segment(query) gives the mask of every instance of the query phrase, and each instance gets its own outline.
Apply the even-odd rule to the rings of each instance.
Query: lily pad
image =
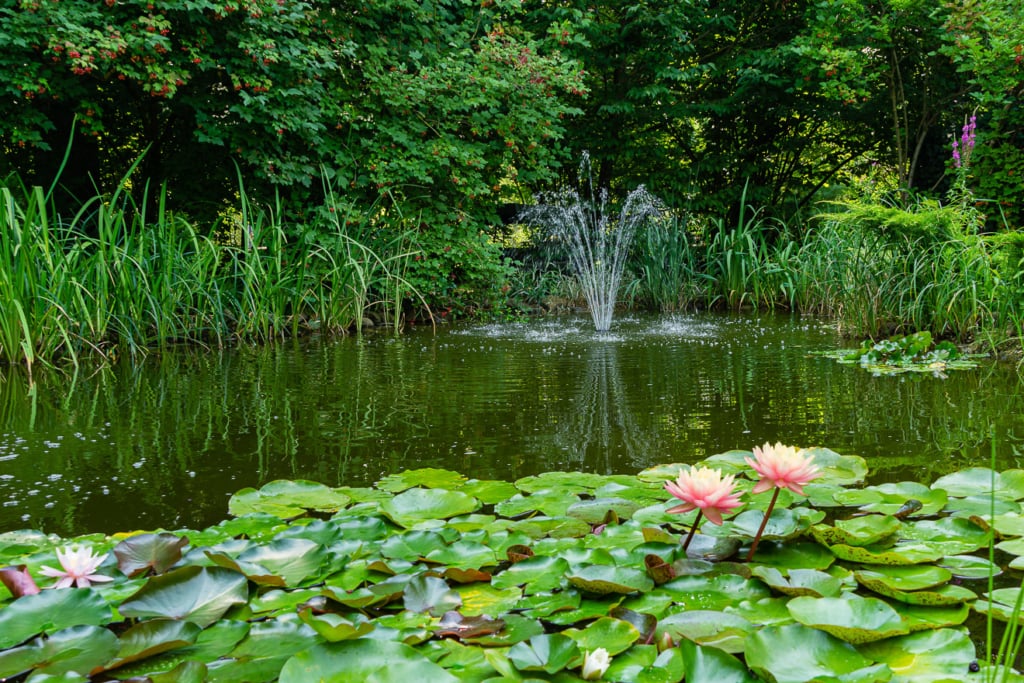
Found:
[[[571,584],[585,592],[602,595],[611,594],[627,594],[637,592],[645,592],[651,590],[654,584],[650,577],[642,570],[630,568],[595,564],[572,570],[566,577]]]
[[[376,483],[377,488],[392,493],[398,493],[416,487],[449,489],[450,490],[458,489],[466,483],[466,477],[459,473],[444,469],[434,468],[421,468],[388,475]]]
[[[51,633],[70,627],[80,625],[101,626],[112,620],[111,607],[95,590],[49,590],[36,594],[24,596],[0,608],[0,649],[16,645],[40,633]]]
[[[254,513],[266,513],[285,519],[296,517],[305,514],[307,510],[335,512],[347,505],[351,499],[346,494],[316,482],[301,480],[275,480],[256,490],[251,488],[243,489],[229,498],[228,509],[232,515],[239,516]]]
[[[932,484],[931,488],[944,490],[951,496],[963,497],[978,496],[987,496],[991,491],[996,497],[1011,500],[1019,500],[1024,499],[1024,470],[1015,469],[997,473],[988,468],[976,467],[955,472],[941,477]]]
[[[901,482],[897,483],[888,483],[857,489],[845,489],[835,494],[835,500],[842,505],[860,507],[863,511],[894,515],[907,508],[908,501],[915,500],[921,503],[921,507],[909,512],[904,518],[909,517],[934,515],[941,511],[947,502],[948,496],[945,490],[932,488],[917,482]]]
[[[745,657],[748,666],[762,677],[775,683],[804,683],[817,680],[841,681],[845,683],[884,683],[890,680],[892,672],[887,665],[869,659],[862,655],[851,645],[824,632],[797,624],[767,627],[752,634],[748,639]]]
[[[721,611],[711,610],[687,610],[670,615],[660,620],[656,632],[658,638],[668,632],[677,642],[686,639],[698,644],[715,647],[730,653],[742,653],[745,648],[746,637],[755,630],[755,625],[741,616]]]
[[[364,683],[385,683],[389,681],[429,681],[433,683],[459,683],[457,678],[406,644],[376,639],[361,638],[354,640],[315,645],[292,656],[283,666],[278,683],[308,683],[312,681],[360,681]]]
[[[894,536],[901,529],[901,522],[892,516],[872,514],[843,520],[837,520],[833,526],[824,524],[817,524],[810,528],[809,533],[815,540],[824,545],[829,546],[840,544],[861,547],[874,544]]]
[[[442,489],[412,488],[401,493],[380,505],[381,512],[398,525],[409,529],[421,522],[431,520],[442,520],[476,511],[481,505],[478,500],[464,493]]]
[[[619,619],[608,617],[602,617],[595,620],[582,629],[568,628],[563,633],[573,639],[582,651],[593,651],[600,647],[605,648],[609,655],[614,656],[630,648],[640,638],[640,632],[632,624]]]
[[[119,612],[127,617],[162,617],[189,620],[204,628],[217,621],[232,606],[245,603],[249,597],[246,577],[236,572],[218,567],[187,566],[150,579],[140,590],[120,605]]]
[[[804,625],[824,631],[847,642],[855,644],[865,643],[908,633],[908,629],[896,611],[881,599],[854,597],[838,598],[826,598],[798,597],[788,602],[788,608],[794,619]]]
[[[791,569],[785,575],[775,567],[760,566],[753,569],[752,573],[766,583],[774,590],[785,595],[793,597],[805,595],[816,597],[836,597],[840,594],[843,584],[841,580],[826,573],[811,569]]]
[[[916,633],[887,640],[863,645],[858,649],[862,654],[875,660],[887,664],[894,673],[892,683],[934,683],[964,680],[971,664],[976,658],[975,645],[964,630],[940,629]]]
[[[556,633],[539,635],[513,645],[507,655],[519,671],[542,671],[552,674],[569,667],[572,662],[581,657],[581,653],[575,641],[571,638],[563,634]]]
[[[839,559],[854,562],[859,562],[867,564],[892,565],[907,565],[930,562],[934,562],[943,556],[943,551],[923,543],[908,543],[891,547],[877,548],[872,546],[864,547],[856,547],[840,544],[828,547]]]

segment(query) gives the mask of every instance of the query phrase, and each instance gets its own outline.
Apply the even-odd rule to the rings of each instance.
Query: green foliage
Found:
[[[942,376],[946,370],[974,368],[978,365],[948,340],[934,343],[931,334],[925,330],[912,334],[875,342],[866,339],[859,349],[824,353],[825,356],[834,358],[844,363],[855,363],[877,374],[893,374],[910,371],[917,372],[926,372]]]
[[[412,676],[432,681],[538,678],[580,681],[588,654],[602,648],[610,658],[607,680],[718,683],[844,678],[850,680],[975,680],[967,671],[982,635],[963,626],[973,610],[990,619],[986,640],[993,643],[992,619],[1008,623],[1005,642],[1016,652],[1021,590],[991,587],[999,568],[984,558],[999,530],[1001,549],[1015,556],[1020,545],[1019,501],[1024,497],[1024,471],[977,468],[947,474],[929,485],[905,481],[886,489],[909,494],[921,488],[952,503],[978,494],[991,504],[987,519],[957,515],[955,505],[897,516],[871,507],[882,486],[863,488],[867,469],[862,459],[819,448],[806,450],[823,472],[806,490],[828,508],[830,521],[791,528],[747,563],[684,552],[681,543],[694,516],[666,515],[665,477],[681,465],[660,465],[631,476],[552,472],[511,483],[473,480],[454,472],[431,468],[392,475],[372,489],[333,488],[309,482],[276,481],[237,493],[229,503],[237,518],[207,529],[66,538],[28,531],[0,533],[0,676],[182,680],[384,680]],[[85,587],[38,590],[42,567],[71,542],[92,548],[102,560],[92,573],[112,579]],[[536,496],[562,500],[562,514],[529,518],[501,513],[501,503]],[[750,450],[713,455],[704,464],[734,471],[743,489],[757,478],[744,463]],[[792,518],[823,520],[826,512],[789,497],[779,502]],[[617,509],[596,526],[576,515],[581,495],[591,504],[582,514]],[[697,539],[730,530],[705,523]],[[734,518],[764,515],[754,504]],[[996,504],[1014,511],[996,514]],[[992,680],[990,669],[976,680]]]

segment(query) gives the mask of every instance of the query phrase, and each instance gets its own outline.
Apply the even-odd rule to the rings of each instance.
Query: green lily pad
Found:
[[[816,597],[836,597],[840,594],[843,584],[841,580],[826,573],[811,569],[789,569],[785,575],[776,568],[767,566],[757,566],[752,571],[753,575],[758,577],[776,591],[785,595],[793,597],[805,595]]]
[[[598,498],[579,501],[571,504],[566,510],[565,514],[570,517],[578,518],[590,524],[601,524],[609,513],[613,513],[620,520],[628,520],[634,512],[641,508],[640,504],[635,501],[614,497],[616,498]]]
[[[755,625],[741,616],[722,611],[708,610],[688,610],[668,615],[658,622],[656,634],[658,639],[665,633],[669,634],[677,641],[688,640],[698,644],[715,647],[729,653],[742,653],[745,649],[746,637],[755,630]]]
[[[781,569],[814,569],[823,570],[827,569],[835,562],[836,558],[828,549],[817,543],[804,541],[778,543],[769,541],[764,543],[760,543],[754,556],[753,562],[775,567]]]
[[[858,649],[865,656],[888,665],[895,675],[891,683],[935,683],[965,680],[970,664],[976,659],[975,645],[964,630],[940,629],[916,633],[879,642],[865,644]]]
[[[219,620],[231,606],[245,603],[249,598],[247,582],[245,576],[236,572],[218,567],[186,566],[165,574],[151,578],[141,589],[120,605],[119,612],[124,616],[140,618],[149,617],[162,617],[188,620],[205,627]]]
[[[958,626],[964,623],[970,614],[972,608],[965,603],[935,606],[919,605],[897,602],[892,602],[891,605],[903,619],[911,633],[928,630]]]
[[[920,520],[904,524],[900,534],[900,538],[926,542],[941,549],[945,555],[953,555],[973,552],[983,547],[987,547],[992,537],[991,531],[966,518],[954,517],[935,520]]]
[[[398,525],[409,529],[422,521],[441,520],[474,512],[481,506],[480,502],[471,496],[460,492],[433,488],[412,488],[401,493],[380,505],[381,512]]]
[[[955,472],[941,477],[932,484],[931,488],[945,490],[949,495],[959,497],[986,496],[993,491],[996,497],[1011,500],[1019,500],[1024,499],[1024,470],[1015,469],[997,473],[987,468],[977,467]]]
[[[805,507],[789,508],[777,508],[771,514],[761,536],[761,540],[786,540],[799,536],[824,517],[825,512]],[[756,538],[765,514],[759,510],[748,510],[733,518],[726,521],[720,526],[705,524],[702,528],[703,534],[717,536],[734,536],[747,539]]]
[[[40,633],[52,633],[70,627],[81,625],[100,626],[109,623],[112,618],[111,607],[98,592],[92,590],[63,589],[43,591],[37,594],[26,595],[0,608],[0,649],[12,647]]]
[[[460,612],[466,616],[476,616],[485,615],[495,617],[501,617],[507,612],[518,607],[524,592],[517,586],[500,588],[487,583],[478,582],[455,587],[454,591],[458,594],[462,601]]]
[[[385,683],[389,681],[429,681],[433,683],[459,683],[457,678],[406,644],[376,639],[361,638],[354,640],[315,645],[296,654],[286,661],[280,673],[279,683],[308,683],[312,681],[360,681],[364,683]]]
[[[788,604],[788,609],[796,621],[804,625],[824,631],[847,642],[858,644],[909,633],[909,631],[897,612],[884,601],[874,598],[864,598],[851,596],[843,598],[823,598],[801,597],[792,599]]]
[[[0,653],[0,676],[2,680],[33,669],[32,680],[41,680],[52,677],[60,681],[65,673],[88,672],[107,663],[118,652],[118,639],[111,631],[92,625],[79,625],[60,630],[45,638],[40,637],[23,646]]]
[[[787,608],[789,597],[767,597],[755,599],[747,599],[724,606],[721,611],[742,617],[753,624],[763,626],[775,626],[793,623],[794,619]]]
[[[864,547],[856,547],[840,544],[828,547],[837,558],[848,561],[882,565],[908,565],[921,563],[934,562],[943,556],[943,551],[923,543],[908,543],[886,548]]]
[[[880,584],[890,589],[902,591],[913,591],[932,588],[947,583],[952,577],[952,573],[945,569],[935,566],[928,565],[890,566],[875,566],[870,569],[863,569],[853,572],[859,584],[869,587]]]
[[[1020,503],[1014,500],[997,496],[993,497],[988,495],[972,495],[972,496],[949,498],[943,512],[959,517],[967,517],[976,516],[988,519],[992,515],[1018,514],[1022,511]]]
[[[1003,570],[997,565],[984,558],[971,555],[946,556],[939,561],[938,565],[950,571],[953,576],[964,579],[982,579],[991,576],[999,576]]]
[[[558,490],[564,493],[587,493],[607,483],[607,479],[603,475],[581,472],[565,472],[552,471],[520,478],[514,482],[516,487],[521,491],[532,494],[545,490]]]
[[[630,648],[640,637],[640,633],[634,625],[620,619],[608,617],[602,617],[595,620],[582,629],[568,628],[563,633],[573,639],[577,644],[581,651],[593,651],[600,647],[605,648],[609,655],[614,656]]]
[[[905,509],[908,501],[915,500],[921,503],[921,508],[909,513],[907,517],[934,515],[941,511],[949,498],[945,490],[932,488],[917,482],[900,482],[898,483],[889,483],[857,489],[845,489],[835,494],[835,500],[842,505],[860,507],[863,511],[893,515]]]
[[[572,662],[581,657],[581,653],[575,641],[562,633],[536,635],[526,641],[522,641],[512,646],[508,653],[509,658],[519,671],[542,671],[552,674],[569,667]]]
[[[869,659],[862,655],[851,645],[822,631],[797,624],[767,627],[752,634],[748,639],[745,659],[750,668],[765,679],[777,683],[804,683],[817,680],[850,683],[884,683],[890,680],[892,672],[887,665]]]
[[[569,572],[566,577],[571,584],[583,591],[599,595],[614,594],[627,594],[637,592],[645,592],[651,590],[655,584],[645,572],[637,569],[607,565],[594,564],[577,568]]]
[[[862,457],[854,455],[841,455],[827,448],[815,447],[803,449],[803,454],[812,458],[822,474],[814,481],[820,483],[833,483],[844,486],[851,486],[862,483],[865,479],[869,470],[867,463]]]
[[[254,513],[267,513],[283,519],[287,519],[303,515],[309,510],[335,512],[347,505],[351,499],[345,494],[319,483],[301,480],[275,480],[257,490],[250,488],[239,491],[229,499],[228,509],[231,514],[237,517]]]
[[[491,581],[491,585],[496,588],[505,588],[513,586],[523,586],[527,594],[552,590],[560,587],[564,576],[569,569],[569,564],[565,559],[557,557],[532,557],[514,564],[494,576]]]
[[[503,501],[517,494],[518,490],[512,483],[499,480],[478,480],[474,479],[468,481],[458,488],[458,490],[479,500],[486,505],[492,505]]]
[[[731,574],[710,577],[702,575],[694,576],[683,576],[662,585],[654,592],[670,596],[680,606],[687,609],[700,609],[721,610],[742,600],[756,600],[771,596],[771,590],[759,580],[742,578]]]
[[[466,477],[462,474],[444,469],[432,468],[420,468],[386,476],[376,484],[377,488],[392,493],[398,493],[415,487],[447,489],[451,490],[458,489],[466,483]]]
[[[461,596],[450,589],[447,583],[442,578],[420,574],[409,581],[403,593],[405,609],[414,613],[429,612],[434,616],[439,617],[448,611],[458,608],[462,601]]]
[[[990,615],[994,618],[1004,622],[1014,622],[1024,625],[1024,596],[1022,596],[1022,589],[1020,586],[996,589],[988,593],[983,594],[983,598],[976,601],[973,606],[975,610],[983,614]]]
[[[809,533],[815,540],[824,545],[829,546],[840,544],[851,546],[862,547],[874,544],[894,536],[901,529],[901,522],[892,516],[872,514],[843,520],[837,520],[833,526],[822,524],[817,524],[810,528]]]

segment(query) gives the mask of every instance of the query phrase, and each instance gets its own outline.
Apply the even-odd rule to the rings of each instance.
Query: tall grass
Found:
[[[322,221],[311,212],[304,240],[285,230],[279,206],[258,207],[241,191],[238,215],[229,219],[232,229],[200,228],[166,210],[165,193],[158,193],[155,206],[140,205],[126,192],[92,196],[71,216],[59,216],[49,194],[39,187],[25,188],[14,180],[0,186],[0,362],[25,364],[68,362],[77,365],[84,356],[138,356],[180,341],[221,346],[231,340],[261,341],[318,329],[337,331],[360,329],[368,310],[376,307],[396,330],[400,324],[403,303],[419,296],[402,276],[413,251],[408,233],[369,243],[369,225],[375,219]]]

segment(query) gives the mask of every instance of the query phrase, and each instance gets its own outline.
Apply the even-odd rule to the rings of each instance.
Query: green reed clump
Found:
[[[139,204],[127,193],[91,197],[71,216],[60,216],[43,188],[26,188],[10,181],[0,187],[0,323],[0,362],[32,364],[65,360],[77,364],[84,355],[137,356],[178,341],[221,346],[229,340],[260,341],[316,329],[339,331],[360,327],[368,309],[376,308],[397,327],[405,300],[418,296],[401,275],[414,252],[407,234],[371,241],[369,228],[378,215],[329,220],[312,216],[297,238],[284,228],[280,207],[255,207],[241,191],[240,214],[207,231],[166,210],[164,192],[159,193],[155,207]]]

